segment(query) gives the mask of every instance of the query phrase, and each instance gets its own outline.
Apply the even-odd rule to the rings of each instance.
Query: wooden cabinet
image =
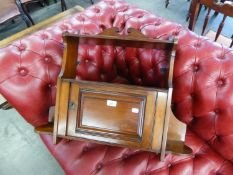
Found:
[[[186,129],[186,125],[176,119],[172,113],[170,108],[171,104],[173,67],[175,55],[175,49],[176,43],[169,41],[164,41],[149,39],[134,29],[130,29],[129,35],[125,36],[118,35],[116,27],[105,31],[99,35],[93,36],[84,36],[65,34],[64,38],[66,47],[65,50],[62,70],[57,83],[57,90],[54,125],[53,132],[54,143],[57,143],[57,137],[72,139],[83,139],[101,143],[121,146],[141,149],[158,153],[161,153],[161,159],[164,158],[166,151],[176,152],[182,154],[187,154],[192,151],[184,145],[184,140]],[[83,43],[93,45],[108,45],[154,49],[165,49],[170,55],[169,73],[168,82],[168,88],[164,89],[142,87],[129,85],[105,83],[101,82],[75,81],[76,71],[76,63],[78,43]],[[42,132],[51,131],[48,126],[36,128],[36,130]]]
[[[57,121],[58,125],[57,132],[57,136],[60,137],[67,136],[103,142],[110,144],[116,144],[122,146],[126,146],[148,150],[160,153],[164,121],[164,115],[166,111],[166,107],[167,91],[158,89],[148,88],[126,85],[105,83],[81,81],[77,81],[72,83],[66,81],[61,89],[61,92],[65,91],[67,93],[62,93],[62,105],[60,106],[60,110],[69,111],[63,115],[59,115]]]

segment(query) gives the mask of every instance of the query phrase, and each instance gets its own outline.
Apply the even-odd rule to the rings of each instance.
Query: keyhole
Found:
[[[75,109],[75,103],[73,102],[69,102],[69,109]]]

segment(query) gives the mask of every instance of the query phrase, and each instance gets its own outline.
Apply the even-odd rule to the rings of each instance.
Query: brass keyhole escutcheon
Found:
[[[76,106],[74,102],[70,101],[72,102],[69,102],[69,109],[73,110],[73,108],[74,110]]]

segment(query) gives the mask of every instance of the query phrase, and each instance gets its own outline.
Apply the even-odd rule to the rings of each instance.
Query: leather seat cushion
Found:
[[[19,112],[28,122],[35,126],[47,123],[49,107],[55,104],[56,79],[60,69],[63,51],[62,32],[66,31],[74,33],[78,31],[83,34],[97,34],[106,28],[119,27],[122,34],[126,34],[129,27],[134,27],[151,38],[164,39],[175,37],[179,39],[175,63],[173,83],[174,88],[173,97],[173,110],[178,119],[186,123],[188,127],[187,143],[194,151],[194,156],[184,156],[166,155],[166,162],[159,162],[156,154],[139,151],[101,145],[80,141],[68,141],[63,140],[57,145],[52,145],[51,136],[41,135],[42,139],[59,162],[67,174],[71,175],[76,174],[146,174],[194,174],[198,175],[227,174],[233,174],[232,164],[233,156],[233,114],[233,51],[206,38],[197,35],[181,25],[151,14],[144,10],[129,5],[123,1],[104,0],[80,13],[68,17],[43,30],[33,33],[29,36],[15,42],[4,48],[0,49],[0,68],[6,71],[0,73],[0,91],[4,96]],[[162,87],[166,86],[166,72],[160,70],[167,67],[167,61],[164,56],[165,52],[139,49],[128,49],[100,46],[88,46],[82,45],[79,49],[77,72],[77,79],[113,82]]]
[[[169,174],[176,175],[210,175],[214,174],[229,175],[233,173],[233,167],[231,162],[225,160],[212,149],[192,132],[188,129],[186,136],[186,144],[193,149],[193,155],[180,155],[168,154],[163,162],[159,161],[159,156],[153,153],[132,149],[116,147],[81,141],[67,140],[61,140],[57,145],[53,145],[52,140],[52,136],[48,135],[40,135],[43,141],[50,151],[56,158],[64,170],[66,174],[71,175],[120,175],[165,175]]]

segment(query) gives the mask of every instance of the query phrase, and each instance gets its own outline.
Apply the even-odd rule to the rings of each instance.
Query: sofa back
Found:
[[[196,134],[209,145],[219,154],[226,159],[231,161],[233,157],[233,129],[232,125],[233,119],[232,113],[233,109],[233,51],[228,49],[205,38],[199,36],[180,25],[162,18],[152,15],[148,12],[129,5],[121,1],[112,2],[114,1],[104,0],[97,5],[89,8],[83,12],[72,15],[46,28],[14,42],[5,47],[0,49],[0,92],[30,124],[37,126],[47,123],[49,107],[55,105],[56,80],[60,70],[63,51],[62,37],[62,32],[66,31],[74,33],[79,31],[83,34],[96,34],[100,32],[105,28],[116,27],[120,28],[122,34],[126,34],[127,28],[132,27],[138,29],[144,34],[150,37],[160,39],[167,39],[171,37],[176,37],[179,39],[177,49],[177,53],[175,61],[173,84],[174,89],[173,98],[173,109],[176,116],[188,125],[188,128]],[[126,49],[109,47],[91,46],[80,46],[79,53],[77,71],[77,78],[86,80],[116,82],[121,83],[133,83],[139,85],[159,85],[162,87],[166,81],[164,72],[159,71],[161,67],[166,67],[167,63],[163,52],[154,52],[150,50],[132,49]]]

